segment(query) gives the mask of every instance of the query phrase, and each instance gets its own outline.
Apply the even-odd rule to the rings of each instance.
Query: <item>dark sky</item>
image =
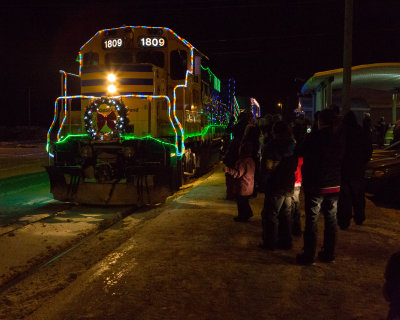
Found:
[[[28,2],[2,2],[0,20],[2,33],[1,58],[2,62],[1,91],[3,103],[0,124],[28,124],[29,91],[30,95],[31,124],[47,126],[51,123],[54,99],[60,94],[60,78],[58,70],[62,69],[72,73],[78,71],[75,59],[80,47],[100,29],[131,25],[163,26],[168,27],[187,40],[211,59],[210,64],[215,74],[221,78],[235,77],[238,95],[255,97],[267,112],[280,99],[288,109],[296,106],[296,95],[304,82],[316,72],[342,67],[343,45],[344,0],[187,0],[167,1],[163,0],[131,1],[112,0],[84,1],[55,1],[49,2],[32,0]],[[354,0],[353,65],[383,62],[400,62],[400,0]]]

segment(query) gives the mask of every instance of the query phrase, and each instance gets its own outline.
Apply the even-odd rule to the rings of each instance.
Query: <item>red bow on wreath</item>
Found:
[[[112,130],[114,130],[115,129],[116,121],[115,121],[117,118],[114,112],[112,111],[106,116],[100,113],[97,113],[97,125],[99,132],[103,127],[107,122],[107,126]]]

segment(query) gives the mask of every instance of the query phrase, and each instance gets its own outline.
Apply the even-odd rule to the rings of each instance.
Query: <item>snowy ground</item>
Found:
[[[367,200],[367,220],[363,226],[352,225],[348,231],[339,231],[336,262],[330,264],[318,263],[308,267],[295,265],[295,255],[302,249],[302,239],[295,239],[293,250],[269,252],[257,248],[261,235],[261,213],[263,194],[250,201],[255,215],[249,223],[235,223],[232,219],[236,214],[236,203],[224,200],[224,176],[220,167],[215,172],[193,185],[186,186],[166,204],[148,211],[143,211],[130,215],[111,227],[86,236],[85,231],[80,234],[79,227],[98,224],[100,213],[89,210],[73,224],[73,212],[64,211],[50,223],[36,225],[2,241],[1,256],[9,262],[22,258],[18,263],[24,271],[41,260],[37,245],[51,253],[70,241],[69,237],[73,232],[81,238],[73,249],[50,263],[43,265],[23,280],[8,288],[0,287],[0,319],[252,319],[345,319],[359,319],[368,320],[385,319],[388,306],[382,295],[383,274],[387,259],[394,252],[400,250],[400,212],[388,205]],[[43,145],[0,143],[0,180],[17,174],[41,171],[48,160]],[[321,220],[318,239],[322,241],[323,225]],[[12,250],[12,241],[19,245]],[[4,259],[0,267],[5,268]]]
[[[23,274],[67,249],[86,236],[119,220],[129,212],[130,208],[122,207],[104,208],[92,206],[78,206],[53,200],[49,187],[49,183],[44,167],[48,162],[48,156],[45,150],[45,144],[31,141],[23,141],[21,142],[0,142],[0,287],[14,278]]]
[[[44,167],[49,163],[47,151],[45,149],[45,143],[31,142],[0,142],[0,179],[10,178],[14,176],[46,171]]]
[[[236,203],[224,200],[224,176],[220,167],[215,172],[194,186],[188,186],[166,204],[152,210],[130,215],[112,227],[85,240],[74,250],[50,264],[12,288],[0,293],[0,318],[9,319],[23,318],[30,314],[29,319],[252,319],[360,319],[367,320],[386,319],[387,303],[382,296],[383,274],[386,262],[391,253],[400,249],[400,216],[398,211],[389,207],[378,206],[367,200],[367,220],[363,226],[352,225],[348,231],[339,231],[336,262],[329,264],[319,263],[307,267],[295,265],[295,255],[302,249],[302,239],[295,239],[293,250],[269,252],[257,248],[261,235],[260,213],[263,199],[262,194],[251,202],[255,215],[249,223],[235,223],[232,219],[236,214]],[[318,240],[322,240],[322,223]]]

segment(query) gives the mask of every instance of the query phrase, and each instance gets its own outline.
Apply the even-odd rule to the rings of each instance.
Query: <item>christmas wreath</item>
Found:
[[[122,134],[126,132],[126,128],[129,122],[127,115],[127,109],[122,100],[113,99],[113,98],[102,97],[91,102],[85,110],[84,119],[86,132],[95,140],[108,140],[119,137]]]

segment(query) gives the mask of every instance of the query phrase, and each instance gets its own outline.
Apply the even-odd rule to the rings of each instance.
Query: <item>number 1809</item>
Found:
[[[142,47],[164,47],[165,43],[165,42],[164,38],[148,37],[144,37],[139,40]]]
[[[123,45],[123,40],[120,38],[116,39],[111,39],[104,41],[104,46],[106,49],[115,48],[121,48]]]

